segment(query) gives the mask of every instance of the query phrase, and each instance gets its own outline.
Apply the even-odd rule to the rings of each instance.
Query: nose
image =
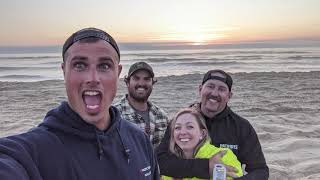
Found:
[[[218,90],[219,89],[215,88],[211,90],[210,94],[214,96],[218,96]]]
[[[143,79],[139,79],[138,81],[137,79],[137,84],[141,86],[143,86],[145,84]]]
[[[87,79],[86,83],[91,86],[94,86],[99,84],[100,82],[100,78],[99,73],[96,68],[93,67],[92,69],[91,67],[87,75]]]
[[[180,130],[180,134],[186,134],[187,132],[185,128],[181,128]]]

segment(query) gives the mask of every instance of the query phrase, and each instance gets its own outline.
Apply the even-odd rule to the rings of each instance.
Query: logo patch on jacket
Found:
[[[150,165],[144,168],[140,169],[140,173],[146,177],[151,175],[151,166]]]
[[[228,144],[220,144],[220,148],[228,148],[232,150],[238,150],[238,145]]]

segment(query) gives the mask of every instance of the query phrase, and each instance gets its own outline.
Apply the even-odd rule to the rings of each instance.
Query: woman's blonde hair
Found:
[[[170,131],[171,135],[170,136],[169,151],[179,157],[184,158],[185,158],[182,150],[176,143],[174,139],[174,131],[176,122],[179,116],[180,116],[183,114],[190,114],[194,116],[195,117],[200,128],[200,130],[204,130],[204,132],[203,137],[194,150],[193,155],[194,157],[200,147],[207,141],[211,141],[210,137],[208,134],[208,129],[207,129],[205,121],[203,117],[195,108],[189,107],[190,108],[185,108],[177,112],[172,120],[171,119],[170,126]]]

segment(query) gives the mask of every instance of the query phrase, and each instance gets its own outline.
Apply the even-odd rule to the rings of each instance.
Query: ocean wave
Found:
[[[0,61],[2,59],[7,59],[5,60],[12,59],[21,59],[26,60],[30,59],[28,60],[39,59],[48,59],[57,58],[61,58],[61,56],[20,56],[22,57],[18,56],[3,56],[5,57],[0,57]]]
[[[0,65],[0,71],[9,71],[24,70],[32,70],[36,71],[41,70],[48,70],[55,69],[58,67],[40,67],[42,66],[38,67],[40,66],[34,67],[24,67],[26,66],[22,67],[1,67]]]
[[[286,59],[300,60],[307,59],[315,59],[320,60],[320,56],[304,56],[298,55],[296,56],[290,56]]]
[[[191,52],[178,51],[170,52],[167,51],[162,53],[157,52],[157,53],[152,52],[134,53],[128,53],[124,55],[127,55],[140,57],[159,56],[174,56],[176,57],[188,55],[206,55],[210,56],[219,55],[223,55],[242,54],[257,54],[261,55],[268,54],[307,54],[311,52],[305,51],[291,51],[271,50],[255,50],[251,51],[247,50],[239,51],[226,51],[216,50],[206,51],[208,50],[203,51],[199,50],[195,52],[194,53],[191,49]]]
[[[3,76],[0,76],[0,79],[42,79],[45,77],[38,75],[7,75]]]
[[[226,63],[228,64],[237,62],[238,64],[237,60],[248,60],[247,58],[239,59],[239,57],[237,58],[156,58],[138,59],[134,59],[130,60],[130,63],[135,62],[141,61],[145,61],[151,63],[166,63],[179,64],[190,63],[196,63],[197,66],[199,62],[203,62],[216,63],[216,62],[221,63]],[[254,59],[257,60],[258,60],[258,58]],[[196,64],[192,64],[194,65]]]
[[[231,65],[229,64],[234,65],[245,64],[245,63],[234,61],[215,61],[207,62],[203,62],[199,61],[201,62],[193,62],[179,63],[179,65],[194,66],[195,63],[197,63],[197,66],[204,66],[219,65]]]

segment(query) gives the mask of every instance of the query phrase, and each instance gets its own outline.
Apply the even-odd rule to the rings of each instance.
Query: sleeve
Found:
[[[152,146],[151,143],[147,137],[146,137],[148,144],[150,154],[151,158],[150,157],[151,161],[151,165],[152,169],[151,168],[152,175],[152,179],[155,180],[160,180],[160,175],[159,168],[156,156]]]
[[[25,180],[29,180],[29,177],[25,169],[15,160],[8,156],[4,154],[0,154],[0,179],[3,180],[10,180],[14,179]]]
[[[227,153],[222,158],[222,162],[227,165],[231,166],[237,169],[238,170],[237,174],[239,177],[244,175],[243,174],[242,167],[240,162],[237,158],[237,157],[233,152],[233,151],[227,148],[223,150],[227,150]]]
[[[0,178],[1,180],[18,179],[25,180],[29,179],[36,180],[40,180],[42,179],[36,165],[27,149],[26,144],[23,143],[19,137],[14,137],[10,138],[4,138],[0,139]]]
[[[170,130],[169,125],[162,140],[160,144],[156,149],[157,156],[160,170],[160,174],[163,175],[171,177],[181,178],[188,177],[196,177],[206,179],[210,178],[209,177],[209,160],[207,159],[182,159],[169,152]]]
[[[267,180],[269,177],[269,170],[267,165],[265,159],[258,137],[253,127],[249,123],[248,131],[247,133],[243,135],[241,145],[240,143],[239,159],[242,164],[246,164],[246,168],[245,169],[248,174],[239,178],[236,179],[241,180],[257,180],[255,179],[263,180]]]

